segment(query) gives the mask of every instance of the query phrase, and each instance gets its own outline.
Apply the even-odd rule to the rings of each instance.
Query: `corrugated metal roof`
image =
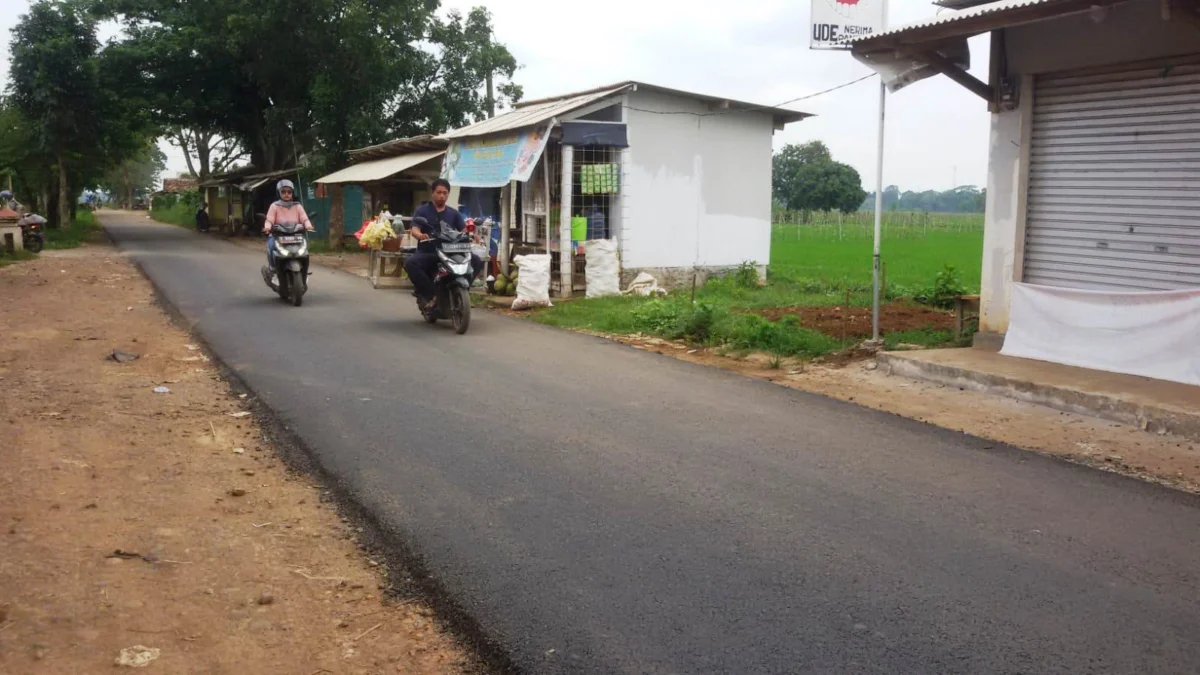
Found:
[[[364,162],[369,160],[382,159],[422,151],[445,149],[449,144],[447,140],[430,135],[423,135],[412,137],[392,140],[376,145],[349,151],[347,155],[351,162]]]
[[[559,116],[589,105],[632,88],[631,82],[616,86],[554,98],[528,102],[495,117],[443,134],[440,138],[453,139],[483,136],[506,131],[513,131],[543,124]]]
[[[356,164],[328,175],[315,181],[317,183],[328,184],[365,183],[380,180],[417,166],[445,154],[445,149],[437,149],[418,152],[382,159],[368,161]]]
[[[630,90],[649,90],[714,103],[727,104],[735,109],[753,110],[774,114],[778,122],[787,123],[801,120],[812,115],[807,113],[770,106],[764,106],[710,95],[684,91],[635,81],[627,81],[620,83],[556,97],[529,101],[518,104],[515,109],[481,122],[445,133],[440,138],[453,139],[483,136],[508,131],[513,131],[543,124],[555,118]]]
[[[1128,0],[1002,0],[959,10],[944,10],[934,17],[875,33],[846,40],[856,51],[877,46],[889,46],[899,38],[913,38],[905,42],[912,42],[968,36],[1011,25],[1041,20],[1069,13],[1087,11],[1093,7],[1117,4]]]

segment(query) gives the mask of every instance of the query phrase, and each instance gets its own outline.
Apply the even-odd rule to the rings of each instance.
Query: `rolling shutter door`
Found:
[[[1093,75],[1050,75],[1036,78],[1032,133],[1024,273],[1026,282],[1053,286],[1113,290],[1164,290],[1200,286],[1200,64]]]

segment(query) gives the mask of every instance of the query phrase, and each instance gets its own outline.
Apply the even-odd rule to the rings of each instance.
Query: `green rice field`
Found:
[[[978,291],[981,271],[983,234],[983,214],[944,214],[886,213],[884,219],[881,249],[890,296],[903,295],[906,290],[927,287],[946,264],[957,269],[965,286],[973,292]],[[873,242],[873,213],[858,213],[848,215],[828,214],[808,224],[776,224],[773,228],[770,274],[774,280],[820,282],[824,287],[860,290],[871,284],[871,262]]]

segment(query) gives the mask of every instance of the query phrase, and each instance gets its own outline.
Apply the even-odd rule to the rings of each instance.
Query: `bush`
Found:
[[[175,194],[164,194],[156,196],[150,216],[160,222],[189,227],[193,227],[195,223],[195,213],[203,202],[203,196],[199,190],[194,190]]]
[[[683,307],[681,303],[675,300],[654,299],[645,302],[632,310],[633,324],[638,332],[656,335],[665,335],[673,331],[678,324],[683,312]]]
[[[759,275],[757,265],[751,261],[746,261],[741,264],[731,276],[734,284],[738,287],[746,289],[759,288]]]
[[[967,289],[962,280],[961,276],[953,266],[947,264],[935,277],[933,286],[917,294],[915,298],[918,302],[942,309],[947,309],[953,307],[955,298],[967,293]]]
[[[754,314],[735,315],[723,331],[724,342],[736,348],[757,350],[783,356],[803,356],[814,357],[823,355],[839,348],[838,342],[833,338],[818,332],[803,328],[795,316],[787,316],[776,322]]]

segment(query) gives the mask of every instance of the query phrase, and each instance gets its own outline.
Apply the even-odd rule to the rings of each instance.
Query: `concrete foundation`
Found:
[[[1009,357],[982,349],[953,349],[918,352],[888,352],[877,355],[879,366],[885,373],[1000,395],[1065,411],[1098,417],[1134,426],[1145,431],[1176,434],[1193,440],[1200,440],[1200,388],[1182,384]]]
[[[0,223],[0,250],[7,251],[20,251],[24,250],[23,240],[21,228],[14,224],[4,223]]]
[[[734,266],[727,267],[670,267],[648,268],[622,268],[620,281],[622,289],[627,288],[640,273],[648,273],[656,279],[660,287],[669,290],[690,289],[694,281],[699,286],[714,278],[718,278],[736,271],[740,267]],[[766,280],[766,266],[758,266],[759,280]]]
[[[973,336],[972,346],[977,349],[993,352],[998,352],[1002,350],[1004,342],[1005,335],[1001,333],[979,332]]]

